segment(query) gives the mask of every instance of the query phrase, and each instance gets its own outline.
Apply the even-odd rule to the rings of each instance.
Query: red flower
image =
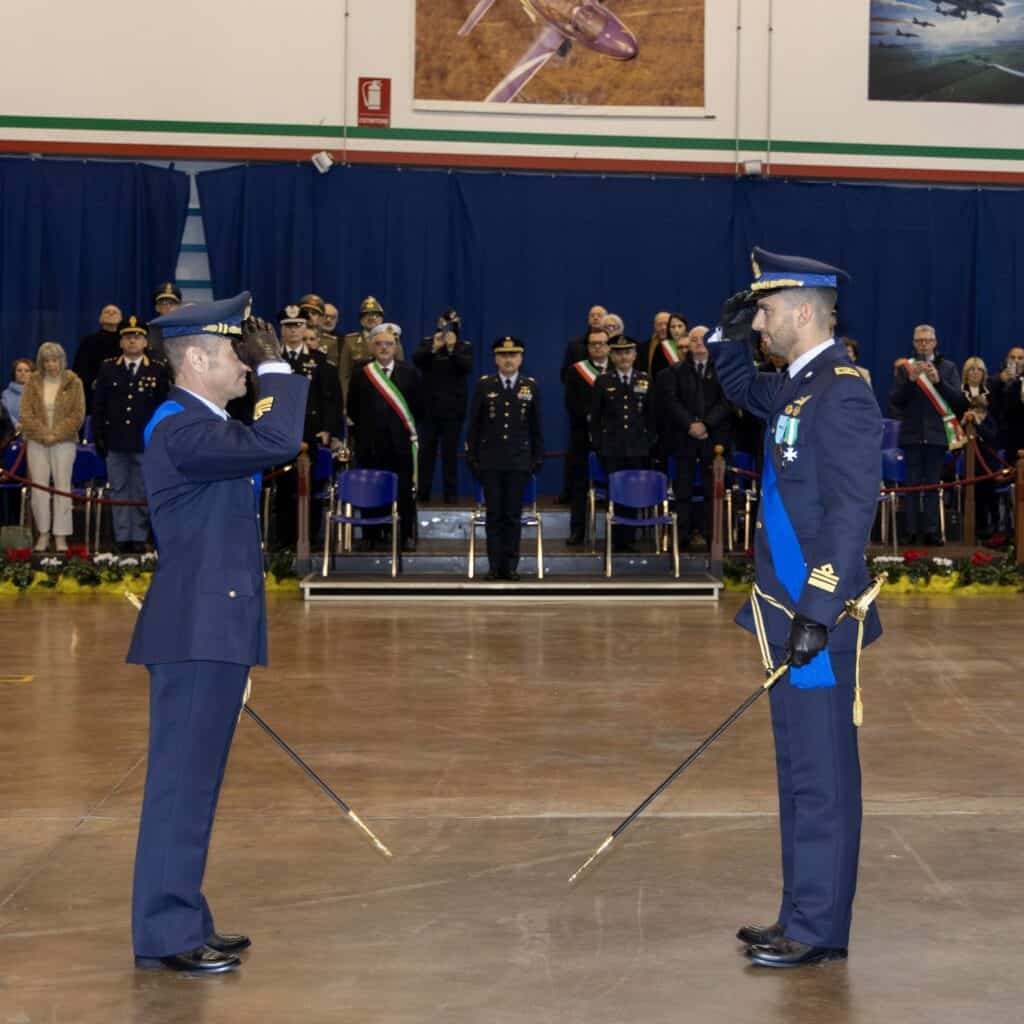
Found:
[[[988,565],[993,561],[995,556],[992,554],[978,550],[974,554],[971,561],[974,566]]]
[[[6,550],[6,556],[9,561],[18,562],[26,562],[30,561],[32,552],[28,549],[9,549]]]
[[[67,551],[67,555],[69,559],[80,559],[88,562],[89,558],[88,548],[84,545],[69,545]]]
[[[917,550],[908,550],[903,553],[904,560],[908,563],[919,560],[925,557],[925,552]]]
[[[746,557],[753,558],[755,553],[754,548],[747,548],[744,553]]]

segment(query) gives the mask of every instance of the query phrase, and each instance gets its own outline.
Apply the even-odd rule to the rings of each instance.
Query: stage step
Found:
[[[627,601],[661,599],[716,602],[724,584],[707,573],[692,573],[679,578],[623,575],[609,579],[584,576],[554,576],[541,580],[524,576],[519,582],[474,580],[452,575],[401,575],[396,578],[378,575],[309,575],[299,583],[306,601],[333,601],[401,598],[434,600],[440,599],[559,601],[583,601],[604,600]]]

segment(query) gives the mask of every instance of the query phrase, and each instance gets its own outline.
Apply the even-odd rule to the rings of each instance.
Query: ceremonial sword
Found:
[[[388,858],[394,856],[391,852],[353,810],[309,766],[270,726],[248,703],[251,687],[251,675],[247,681],[241,710],[247,714],[306,774],[347,816],[372,842],[377,849]],[[125,591],[125,597],[137,611],[142,609],[142,603],[135,594]]]
[[[652,802],[723,734],[766,692],[789,670],[791,663],[787,660],[768,675],[766,680],[752,693],[666,777],[662,783],[652,792],[613,830],[590,856],[568,879],[571,886],[613,843]],[[881,573],[868,588],[855,598],[847,601],[843,611],[836,620],[836,626],[848,616],[857,620],[861,630],[868,611],[887,579],[886,573]],[[860,636],[857,643],[859,656]]]

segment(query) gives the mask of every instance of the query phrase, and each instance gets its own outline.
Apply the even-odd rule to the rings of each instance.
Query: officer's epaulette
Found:
[[[116,363],[120,357],[109,357],[103,360],[103,365]]]
[[[485,381],[489,379],[492,375],[485,374],[480,377],[480,381]]]
[[[534,383],[536,383],[536,378],[535,378],[531,376],[526,376],[524,379],[529,382]]]

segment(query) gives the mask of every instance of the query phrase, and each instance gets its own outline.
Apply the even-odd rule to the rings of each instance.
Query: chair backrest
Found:
[[[338,494],[340,501],[360,509],[389,506],[398,498],[398,476],[393,471],[365,469],[353,469],[341,474],[338,479]]]
[[[590,482],[596,485],[603,487],[607,487],[607,476],[596,452],[590,450],[588,458],[588,473]]]
[[[86,482],[106,478],[107,474],[105,462],[91,446],[78,445],[76,453],[76,457],[72,469],[72,486],[78,486]]]
[[[95,441],[92,423],[92,415],[86,415],[82,429],[82,436],[86,444],[91,444]]]
[[[5,470],[9,471],[13,469],[16,463],[22,447],[22,442],[16,441],[11,441],[5,448],[3,461]],[[26,466],[23,462],[20,475],[27,476]]]
[[[329,479],[332,472],[333,461],[331,451],[327,447],[318,446],[316,450],[316,456],[312,468],[312,478],[313,482],[321,482]]]
[[[664,473],[651,470],[621,470],[610,474],[608,479],[609,499],[615,503],[630,507],[643,508],[659,505],[668,498],[668,480]]]
[[[882,450],[882,479],[889,482],[900,483],[905,483],[907,478],[904,450],[896,448]]]
[[[901,423],[898,419],[884,418],[883,423],[882,448],[888,450],[898,448]]]

